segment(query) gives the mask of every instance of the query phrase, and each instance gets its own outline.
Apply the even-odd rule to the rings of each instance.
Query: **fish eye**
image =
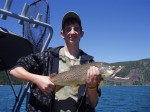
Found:
[[[115,70],[116,68],[116,66],[112,66],[112,70]]]

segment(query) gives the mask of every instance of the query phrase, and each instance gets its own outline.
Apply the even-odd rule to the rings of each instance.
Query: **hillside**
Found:
[[[120,82],[108,81],[104,83],[107,85],[150,85],[150,59],[141,59],[143,60],[134,61],[120,62],[114,63],[110,63],[113,65],[117,65],[117,66],[119,65],[124,66],[124,69],[121,70],[117,75],[117,76],[126,77],[128,76],[132,78],[132,80],[125,82]],[[4,73],[6,72],[0,72],[0,85],[5,85],[9,84],[9,82],[6,74]],[[12,77],[13,84],[21,84],[21,81],[17,79]]]
[[[0,85],[9,85],[10,83],[8,78],[5,72],[3,71],[1,71],[0,74]],[[10,77],[10,78],[12,82],[12,84],[17,85],[22,84],[22,81],[18,79],[11,76]]]
[[[131,61],[123,62],[111,63],[114,65],[119,65],[124,66],[124,70],[123,68],[117,75],[118,76],[125,77],[129,77],[127,76],[131,77],[131,80],[127,82],[120,83],[116,82],[118,83],[116,85],[120,84],[121,85],[150,85],[150,59],[144,59],[136,61]]]

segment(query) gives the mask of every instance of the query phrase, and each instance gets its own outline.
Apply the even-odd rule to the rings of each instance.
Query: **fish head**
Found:
[[[104,79],[113,75],[119,72],[123,67],[121,66],[112,66],[108,65],[110,66],[104,66],[100,68],[100,73],[103,79]]]

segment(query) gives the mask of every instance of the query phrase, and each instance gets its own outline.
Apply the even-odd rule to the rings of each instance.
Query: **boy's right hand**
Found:
[[[45,76],[37,75],[37,76],[34,81],[34,84],[36,84],[42,92],[46,95],[48,95],[50,93],[54,91],[55,86],[50,80],[49,76]]]

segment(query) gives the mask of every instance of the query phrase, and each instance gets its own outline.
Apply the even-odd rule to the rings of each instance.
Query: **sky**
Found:
[[[50,24],[53,28],[54,32],[52,39],[49,45],[51,47],[56,47],[64,44],[64,40],[60,37],[61,25],[61,21],[65,13],[69,11],[75,11],[80,17],[82,21],[82,26],[84,31],[84,35],[81,40],[80,47],[83,50],[87,53],[93,56],[95,61],[106,62],[111,63],[115,62],[130,61],[134,61],[147,58],[150,58],[150,0],[49,0],[50,10]],[[18,24],[18,20],[9,17],[5,20],[0,19],[0,26],[12,31],[18,34],[22,34],[22,27]],[[34,0],[13,0],[13,2],[10,11],[17,14],[21,13],[24,3],[30,3]],[[1,0],[0,8],[4,8],[5,0]]]

